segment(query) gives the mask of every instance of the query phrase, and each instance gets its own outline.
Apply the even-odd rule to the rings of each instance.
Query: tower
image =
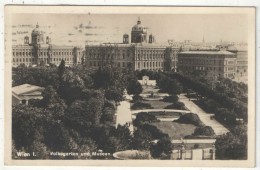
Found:
[[[51,44],[51,37],[50,39],[48,35],[46,38],[46,44]]]
[[[137,24],[132,27],[131,36],[131,43],[140,43],[147,42],[147,32],[146,28],[142,26],[140,18],[138,18]]]
[[[39,30],[39,27],[38,22],[35,29],[34,28],[31,34],[31,38],[32,40],[31,44],[33,45],[37,45],[45,43],[44,42],[44,34],[43,32]]]
[[[128,34],[124,34],[123,37],[123,44],[128,44],[129,42],[129,35]]]
[[[156,42],[155,41],[155,39],[153,35],[151,33],[149,36],[149,41],[147,42],[152,43]]]
[[[29,42],[29,38],[30,37],[26,36],[24,38],[24,44],[27,44],[28,46]]]

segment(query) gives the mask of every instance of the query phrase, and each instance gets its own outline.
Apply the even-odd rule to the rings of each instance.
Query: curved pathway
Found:
[[[190,112],[195,113],[198,115],[201,120],[205,125],[210,126],[212,127],[216,135],[221,135],[226,133],[230,131],[217,121],[213,119],[211,119],[212,114],[207,113],[198,106],[192,101],[187,98],[184,94],[180,94],[182,95],[179,95],[179,101],[183,102],[185,105],[190,111]]]

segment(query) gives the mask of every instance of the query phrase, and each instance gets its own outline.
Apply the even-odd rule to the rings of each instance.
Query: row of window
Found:
[[[163,67],[163,62],[144,62],[143,64],[143,68],[150,67]],[[137,68],[141,68],[141,66],[140,62],[137,62]]]
[[[113,59],[114,59],[114,55],[113,53],[110,57],[110,54],[106,55],[105,55],[102,57],[99,55],[92,54],[94,55],[89,55],[89,59],[101,59],[102,58],[106,60]],[[126,57],[129,58],[130,56],[131,55],[127,55],[123,54],[122,56],[122,59],[126,59]],[[115,58],[120,59],[121,57],[121,56],[118,56]]]
[[[209,65],[213,64],[214,65],[219,64],[219,65],[223,64],[223,60],[203,60],[189,59],[179,59],[180,64],[205,64]]]
[[[189,70],[198,70],[213,71],[223,71],[223,68],[219,67],[212,67],[198,66],[181,66],[180,69],[184,70],[182,71]]]
[[[89,65],[90,67],[95,66],[93,67],[98,67],[104,65],[102,66],[109,64],[109,63],[97,61],[89,61]],[[117,63],[117,67],[127,67],[131,65],[131,63],[127,62],[120,62],[122,63],[118,62]]]
[[[13,62],[15,63],[16,62],[34,62],[35,60],[35,58],[13,58]],[[63,59],[65,61],[73,61],[73,58],[69,57],[71,58],[50,58],[50,61],[61,61]],[[47,58],[43,58],[44,61],[47,61]]]
[[[31,56],[35,54],[32,52],[13,52],[13,56]],[[65,55],[69,56],[67,55],[72,55],[72,52],[52,52],[51,54],[56,56],[59,55],[59,56],[63,55],[67,56]],[[48,52],[42,52],[42,51],[38,54],[41,56],[47,56]]]

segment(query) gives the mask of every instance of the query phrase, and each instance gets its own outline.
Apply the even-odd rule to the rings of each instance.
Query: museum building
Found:
[[[44,32],[39,29],[39,25],[37,24],[35,29],[32,30],[31,37],[31,43],[29,36],[25,36],[24,39],[24,44],[22,45],[13,45],[12,48],[12,66],[16,67],[17,66],[21,64],[25,64],[26,66],[41,65],[52,64],[59,65],[62,59],[64,60],[66,65],[69,66],[75,64],[81,63],[81,59],[83,54],[83,49],[79,48],[80,47],[66,46],[57,46],[52,44],[51,42],[51,38],[48,36],[44,37]]]
[[[159,70],[177,70],[177,54],[180,48],[176,46],[163,46],[155,43],[155,37],[151,34],[148,36],[146,27],[145,29],[141,22],[139,18],[137,22],[132,28],[131,33],[131,43],[130,43],[128,34],[123,34],[123,43],[104,43],[100,45],[85,45],[85,64],[90,67],[97,68],[109,65],[122,68],[129,68],[135,70],[141,70],[145,69],[158,71]]]

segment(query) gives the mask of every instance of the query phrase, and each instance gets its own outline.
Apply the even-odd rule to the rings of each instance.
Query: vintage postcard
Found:
[[[164,166],[193,167],[199,166],[216,167],[254,167],[255,163],[255,7],[198,7],[110,6],[20,6],[6,5],[5,11],[5,165],[40,165],[129,166]]]

